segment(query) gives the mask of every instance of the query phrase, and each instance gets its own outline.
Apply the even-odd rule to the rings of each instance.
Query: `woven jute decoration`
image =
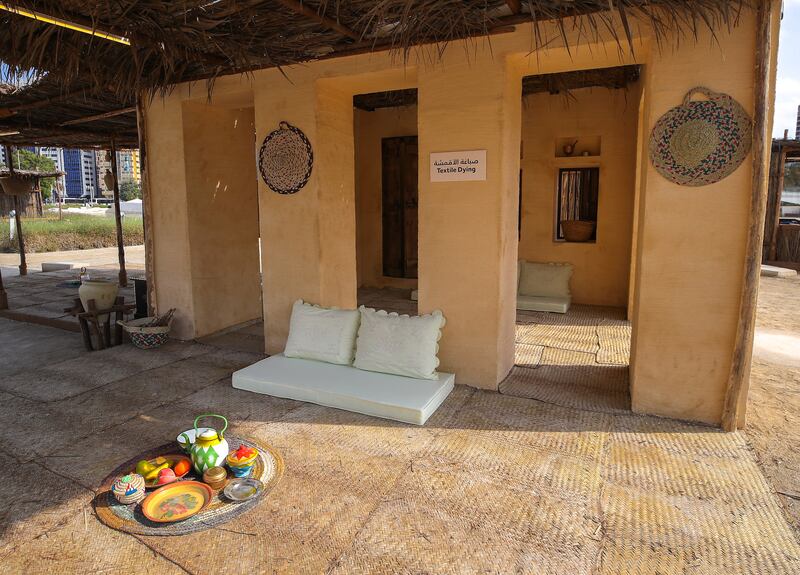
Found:
[[[688,186],[701,186],[714,183],[726,177],[736,170],[750,150],[752,142],[752,120],[742,106],[730,96],[701,87],[695,87],[688,91],[681,106],[674,107],[662,116],[653,128],[649,145],[649,154],[652,164],[663,177],[678,184]],[[706,96],[706,100],[691,100],[696,93]]]
[[[286,122],[282,121],[277,129],[268,134],[260,148],[259,157],[259,167],[262,178],[269,188],[273,191],[280,194],[294,194],[304,187],[310,177],[313,164],[313,152],[310,142],[302,131]]]

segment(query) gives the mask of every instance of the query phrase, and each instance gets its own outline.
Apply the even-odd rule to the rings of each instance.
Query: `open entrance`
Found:
[[[515,368],[500,385],[501,393],[532,398],[569,407],[610,412],[630,410],[629,372],[631,329],[628,314],[636,188],[637,139],[641,90],[638,65],[616,67],[524,77],[523,84],[519,259]]]
[[[417,314],[416,296],[418,272],[418,163],[416,89],[406,89],[354,96],[355,178],[358,290],[358,303],[400,313]]]

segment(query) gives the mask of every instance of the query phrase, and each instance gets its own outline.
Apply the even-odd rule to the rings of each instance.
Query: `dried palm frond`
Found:
[[[185,0],[109,0],[97,3],[84,0],[6,0],[5,6],[25,8],[128,39],[127,45],[0,10],[0,59],[8,66],[0,71],[0,82],[19,77],[37,79],[50,96],[84,90],[87,110],[103,111],[131,104],[141,92],[168,92],[178,82],[206,79],[210,90],[217,76],[377,50],[392,50],[406,58],[413,47],[426,43],[434,47],[426,56],[435,59],[452,41],[490,35],[519,23],[532,23],[535,50],[556,41],[568,46],[601,38],[614,38],[621,50],[632,49],[638,25],[651,28],[658,44],[668,38],[697,38],[703,29],[714,31],[734,26],[750,0],[521,0],[518,12],[513,9],[516,3],[503,0]],[[121,138],[132,136],[134,123],[129,116],[91,126],[103,137],[118,128]],[[0,129],[10,127],[1,110],[11,107],[5,96],[0,93]],[[51,120],[37,115],[30,129]]]

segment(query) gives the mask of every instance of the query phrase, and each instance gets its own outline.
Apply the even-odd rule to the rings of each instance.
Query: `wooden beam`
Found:
[[[278,0],[279,3],[296,13],[315,21],[321,25],[331,30],[335,31],[356,41],[360,41],[360,36],[352,30],[336,21],[324,15],[296,0]]]
[[[120,205],[120,194],[116,141],[112,138],[110,147],[111,161],[111,168],[113,180],[113,198],[115,218],[116,236],[118,252],[118,259],[120,268],[119,273],[119,285],[126,288],[128,284],[125,261],[124,242],[122,226],[122,219]]]
[[[60,127],[68,126],[100,120],[111,118],[122,115],[135,113],[137,107],[133,106],[97,114],[83,117],[63,122],[57,125]]]
[[[722,415],[722,426],[727,431],[735,431],[739,423],[741,408],[748,385],[754,333],[767,197],[768,153],[770,142],[768,131],[770,102],[769,89],[771,66],[771,55],[775,40],[772,36],[773,0],[761,0],[757,8],[756,55],[754,85],[754,112],[752,154],[752,181],[750,198],[749,221],[745,254],[745,262],[739,308],[739,317],[731,367],[728,380]]]

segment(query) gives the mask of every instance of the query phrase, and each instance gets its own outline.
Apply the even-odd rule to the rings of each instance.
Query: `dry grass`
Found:
[[[23,219],[23,228],[26,252],[36,253],[109,247],[116,246],[116,233],[114,218],[65,213],[62,220],[54,217]],[[143,224],[141,217],[127,216],[123,221],[123,235],[125,245],[141,245],[144,240]],[[17,239],[10,240],[8,222],[4,219],[0,227],[0,252],[15,253],[19,252]]]

